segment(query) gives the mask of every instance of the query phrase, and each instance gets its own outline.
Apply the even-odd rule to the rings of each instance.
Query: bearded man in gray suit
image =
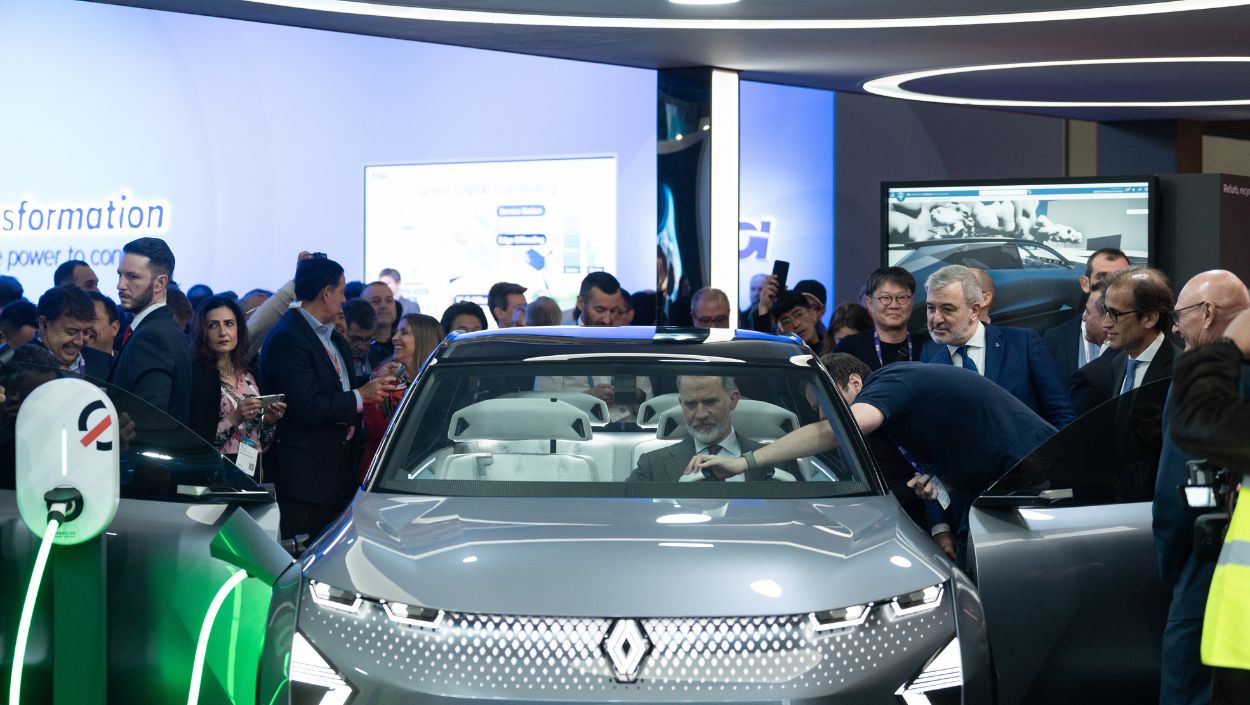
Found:
[[[678,376],[677,381],[679,401],[689,436],[678,443],[642,454],[639,458],[637,467],[630,476],[628,481],[680,482],[690,461],[696,455],[736,457],[759,449],[763,445],[740,435],[732,427],[731,413],[741,398],[733,377],[705,376]],[[760,466],[740,474],[728,476],[727,481],[756,481],[776,479],[794,479],[801,477],[795,468],[789,466],[782,469]],[[725,479],[713,473],[710,477],[694,476],[683,478],[718,480]]]

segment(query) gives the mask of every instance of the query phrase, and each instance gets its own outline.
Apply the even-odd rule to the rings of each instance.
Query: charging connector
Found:
[[[44,493],[44,499],[48,508],[48,520],[55,519],[61,524],[65,524],[71,522],[80,516],[83,510],[83,498],[80,492],[73,487],[61,486]]]

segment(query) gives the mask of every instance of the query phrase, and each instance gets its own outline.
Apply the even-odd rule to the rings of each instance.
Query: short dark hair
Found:
[[[395,268],[384,268],[379,273],[378,278],[388,276],[394,279],[398,283],[402,281],[400,273]]]
[[[6,338],[12,338],[24,326],[37,327],[38,312],[35,304],[24,299],[9,303],[0,313],[0,329],[4,334]]]
[[[8,306],[11,303],[22,299],[24,290],[19,280],[9,275],[0,275],[0,307]]]
[[[107,296],[97,291],[91,291],[86,293],[93,302],[103,302],[107,318],[110,324],[119,320],[119,316],[117,303]]]
[[[53,275],[54,286],[60,286],[66,283],[72,283],[75,269],[80,266],[91,267],[86,261],[71,259],[63,263],[56,268]]]
[[[873,330],[874,324],[868,312],[862,305],[852,302],[840,304],[834,311],[830,321],[829,330],[836,332],[839,328],[848,327],[860,332]]]
[[[206,320],[208,313],[219,308],[228,308],[236,320],[236,344],[230,355],[231,364],[237,371],[248,370],[247,355],[250,345],[245,316],[236,300],[220,295],[214,295],[203,300],[195,310],[191,323],[190,334],[192,361],[205,369],[216,370],[217,355],[208,339]]]
[[[326,287],[336,287],[344,272],[342,266],[333,260],[322,257],[315,257],[302,260],[298,263],[294,281],[296,298],[302,302],[313,301]]]
[[[1111,259],[1122,259],[1129,262],[1128,254],[1117,248],[1109,247],[1099,249],[1092,253],[1087,260],[1084,277],[1088,278],[1092,275],[1094,262],[1100,257]]]
[[[96,317],[94,304],[86,292],[73,284],[69,283],[51,288],[40,297],[37,307],[38,316],[50,321],[56,320],[65,316],[82,321],[94,321]]]
[[[1133,308],[1141,314],[1158,313],[1158,320],[1153,328],[1166,334],[1172,327],[1174,298],[1167,276],[1159,270],[1143,265],[1138,265],[1126,269],[1118,270],[1104,279],[1108,291],[1113,287],[1127,287],[1133,296]]]
[[[870,275],[865,286],[865,295],[872,296],[876,290],[884,284],[889,283],[905,288],[914,295],[916,290],[916,281],[912,273],[900,267],[892,266],[875,269]]]
[[[186,290],[186,296],[193,308],[198,306],[198,304],[209,297],[214,295],[213,290],[208,286],[204,284],[195,284]]]
[[[175,258],[172,251],[163,239],[152,237],[143,237],[132,241],[123,246],[123,253],[144,256],[149,259],[149,268],[158,275],[163,274],[168,276],[172,279],[175,267]]]
[[[527,288],[518,284],[510,282],[499,282],[492,285],[488,293],[488,307],[493,317],[494,313],[494,309],[498,308],[506,310],[507,306],[507,297],[510,295],[525,295]]]
[[[170,287],[167,292],[166,303],[175,319],[190,321],[193,317],[194,313],[194,309],[188,297],[179,289],[175,287]]]
[[[345,326],[358,326],[372,331],[376,326],[376,313],[371,304],[361,298],[354,298],[344,302],[343,309]]]
[[[480,305],[471,301],[461,301],[452,304],[443,312],[440,322],[445,334],[449,334],[452,331],[451,327],[452,323],[456,317],[465,314],[475,315],[480,321],[483,329],[487,329],[488,325],[486,316]]]
[[[848,353],[835,353],[822,354],[820,361],[828,371],[838,386],[844,388],[848,385],[851,373],[860,376],[861,380],[865,380],[872,372],[868,365],[858,358]]]
[[[589,295],[591,288],[596,288],[608,295],[614,295],[621,291],[621,287],[619,282],[612,274],[602,271],[588,273],[582,280],[579,291],[579,296],[584,299]]]
[[[348,299],[360,298],[365,285],[362,281],[354,280],[346,283],[344,291],[345,298]]]
[[[778,294],[777,298],[771,308],[770,313],[775,319],[786,314],[795,308],[800,307],[810,310],[811,305],[808,299],[801,293],[791,290],[786,290]]]
[[[630,298],[630,302],[635,314],[634,325],[654,325],[656,321],[657,305],[657,293],[653,290],[641,290],[633,293]]]

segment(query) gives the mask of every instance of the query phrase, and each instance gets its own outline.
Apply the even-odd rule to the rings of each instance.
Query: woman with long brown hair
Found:
[[[401,318],[392,337],[394,351],[392,357],[381,364],[374,375],[384,372],[396,376],[399,383],[398,389],[378,403],[366,404],[364,408],[365,446],[359,470],[362,479],[370,464],[391,417],[410,385],[415,382],[421,367],[443,338],[443,329],[439,320],[424,314],[408,314]]]

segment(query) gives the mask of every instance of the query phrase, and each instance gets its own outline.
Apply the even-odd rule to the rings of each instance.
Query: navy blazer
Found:
[[[191,360],[187,338],[174,322],[169,306],[162,306],[148,314],[133,331],[113,363],[111,383],[165,411],[185,426],[189,420],[191,381]]]
[[[1083,338],[1081,326],[1081,316],[1077,316],[1064,323],[1046,330],[1042,335],[1043,339],[1056,362],[1060,374],[1060,378],[1066,385],[1080,367],[1079,359],[1079,349],[1085,342]]]
[[[340,378],[326,349],[299,309],[289,309],[266,336],[260,352],[260,385],[265,394],[285,394],[287,410],[277,426],[276,454],[277,472],[274,479],[278,495],[308,502],[326,502],[343,483],[356,481],[352,447],[348,440],[349,429],[355,427],[358,418],[356,393],[342,390]],[[351,381],[350,362],[352,358],[349,344],[340,334],[332,333],[332,340],[348,367],[348,376]]]
[[[1039,335],[1033,330],[984,324],[985,328],[985,364],[984,377],[999,385],[1055,427],[1062,428],[1075,419],[1076,414],[1056,364]],[[953,365],[947,345],[931,341],[925,345],[922,362]]]
[[[1083,414],[1120,394],[1127,369],[1127,355],[1118,350],[1108,350],[1101,357],[1078,370],[1071,380],[1070,389],[1078,414]],[[1148,367],[1141,386],[1172,376],[1173,365],[1181,350],[1165,339],[1160,348]]]

